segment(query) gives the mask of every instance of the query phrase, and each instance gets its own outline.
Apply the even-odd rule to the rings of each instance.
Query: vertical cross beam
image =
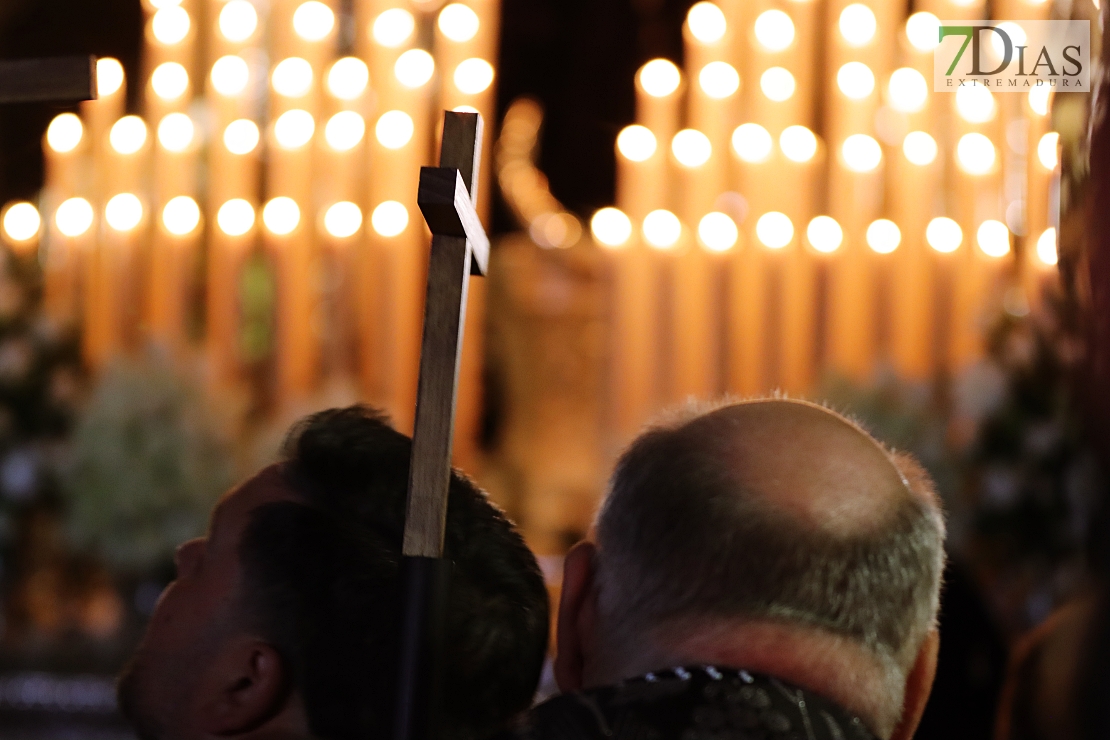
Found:
[[[484,275],[488,266],[489,244],[475,209],[478,173],[481,159],[482,119],[477,113],[446,112],[439,168],[421,169],[418,203],[432,233],[418,391],[403,543],[402,578],[405,597],[394,740],[435,740],[437,736],[444,621],[451,564],[443,556],[456,397],[470,275]]]
[[[442,552],[459,367],[465,321],[469,275],[485,273],[488,259],[488,242],[474,208],[481,151],[482,120],[478,114],[446,112],[439,168],[422,168],[418,203],[433,234],[429,266],[424,324],[403,552],[407,556],[440,558]]]

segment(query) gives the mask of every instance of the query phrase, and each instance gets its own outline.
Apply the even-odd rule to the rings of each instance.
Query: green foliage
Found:
[[[203,533],[212,504],[233,480],[233,454],[202,389],[194,381],[173,370],[167,362],[149,358],[142,361],[118,361],[101,375],[89,402],[78,420],[61,480],[66,507],[66,530],[73,547],[94,552],[117,572],[139,574],[166,563],[179,543]]]

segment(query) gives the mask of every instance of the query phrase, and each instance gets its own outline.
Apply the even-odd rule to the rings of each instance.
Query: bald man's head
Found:
[[[908,671],[936,616],[943,559],[944,524],[936,497],[926,474],[909,456],[892,455],[856,425],[823,407],[804,402],[775,399],[731,404],[650,430],[636,440],[620,459],[598,521],[598,576],[605,585],[598,608],[605,622],[633,633],[670,620],[695,618],[769,620],[821,630],[859,643],[892,669]]]

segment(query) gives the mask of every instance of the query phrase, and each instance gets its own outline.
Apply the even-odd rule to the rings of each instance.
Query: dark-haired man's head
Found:
[[[584,543],[568,554],[559,623],[556,675],[563,690],[604,685],[673,665],[723,665],[766,673],[826,696],[858,716],[881,738],[911,736],[931,687],[937,643],[935,624],[943,562],[944,521],[927,475],[909,456],[891,454],[850,421],[815,404],[775,399],[730,404],[651,429],[633,442],[619,461],[597,522],[595,543]]]
[[[214,510],[207,536],[181,545],[176,556],[178,575],[159,601],[143,641],[120,681],[120,706],[144,740],[226,737],[349,739],[386,738],[391,733],[401,615],[399,567],[411,442],[373,411],[356,407],[320,412],[291,429],[281,461],[226,494]],[[537,563],[509,522],[468,479],[452,474],[444,554],[454,562],[448,608],[443,737],[458,740],[473,740],[494,732],[530,704],[542,666],[548,630],[547,595]]]

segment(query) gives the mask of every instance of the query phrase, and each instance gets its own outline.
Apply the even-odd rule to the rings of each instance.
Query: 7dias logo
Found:
[[[1005,21],[996,23],[979,21],[941,21],[939,28],[939,43],[934,52],[934,92],[954,92],[961,86],[985,86],[996,92],[1027,92],[1035,86],[1049,86],[1059,92],[1086,92],[1090,85],[1090,21]]]

